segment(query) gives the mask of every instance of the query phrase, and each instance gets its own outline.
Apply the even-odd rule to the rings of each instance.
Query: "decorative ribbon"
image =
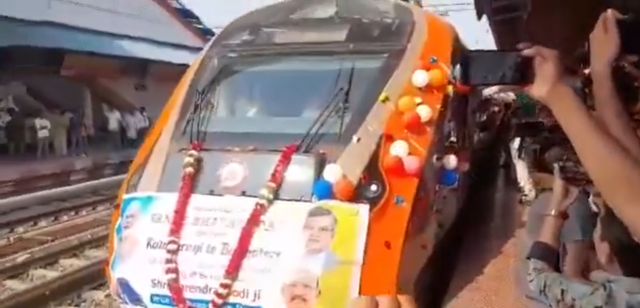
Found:
[[[259,197],[245,224],[242,229],[236,246],[225,270],[223,278],[214,292],[214,295],[208,307],[221,308],[230,295],[232,287],[237,279],[243,262],[250,248],[253,237],[260,225],[262,218],[272,205],[276,194],[282,184],[285,173],[297,148],[297,145],[291,145],[284,148],[264,188],[260,190]],[[202,148],[200,143],[194,142],[183,163],[183,173],[173,217],[171,222],[166,250],[165,271],[169,292],[176,308],[190,308],[180,282],[180,273],[178,261],[179,249],[181,241],[181,234],[183,230],[190,199],[193,193],[195,180],[201,169],[202,159],[200,152]]]

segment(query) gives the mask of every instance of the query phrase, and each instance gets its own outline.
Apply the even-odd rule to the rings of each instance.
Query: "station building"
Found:
[[[205,44],[215,33],[203,25],[198,17],[178,1],[154,0],[118,1],[75,0],[33,0],[29,1],[0,1],[0,167],[3,171],[0,177],[0,183],[40,172],[51,173],[61,170],[94,164],[113,159],[128,160],[136,150],[114,151],[103,143],[106,124],[105,110],[114,108],[124,113],[144,107],[152,121],[159,113],[183,73]],[[51,157],[34,162],[32,124],[29,120],[41,113],[51,113],[65,111],[82,115],[84,124],[91,128],[90,149],[87,157]],[[16,109],[27,118],[26,138],[27,148],[25,155],[9,156],[4,130],[10,108]]]

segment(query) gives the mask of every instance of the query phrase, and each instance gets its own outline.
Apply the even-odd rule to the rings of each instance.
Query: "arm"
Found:
[[[589,246],[593,243],[593,235],[597,219],[597,214],[593,212],[589,203],[588,195],[584,192],[580,192],[568,209],[569,217],[564,224],[561,235],[562,242],[566,250],[563,264],[564,268],[563,273],[568,277],[575,280],[584,280],[590,272],[588,265],[590,257],[590,250]]]
[[[605,284],[591,284],[572,280],[568,277],[557,272],[554,267],[559,258],[558,248],[560,244],[560,237],[565,221],[559,216],[546,216],[543,222],[538,241],[534,242],[528,255],[529,263],[527,278],[530,289],[544,299],[553,307],[566,307],[564,306],[591,308],[600,307],[607,307],[608,291]],[[557,195],[553,195],[548,206],[550,214],[552,209],[561,209],[563,200],[559,200]]]
[[[631,124],[629,117],[622,104],[616,92],[611,75],[611,67],[604,70],[594,70],[591,74],[594,84],[593,90],[597,115],[603,125],[614,138],[636,159],[640,159],[640,139],[636,136],[635,131]]]
[[[547,98],[554,103],[548,104],[557,120],[569,138],[583,165],[609,205],[625,224],[635,237],[640,237],[640,207],[638,203],[640,199],[640,165],[623,147],[602,128],[597,123],[579,99],[570,88],[563,85],[557,85]]]

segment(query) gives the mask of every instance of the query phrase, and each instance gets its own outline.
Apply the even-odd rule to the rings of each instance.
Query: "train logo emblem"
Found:
[[[246,178],[248,173],[248,169],[242,162],[236,161],[230,161],[223,166],[218,172],[219,181],[221,188],[231,188],[239,186]]]

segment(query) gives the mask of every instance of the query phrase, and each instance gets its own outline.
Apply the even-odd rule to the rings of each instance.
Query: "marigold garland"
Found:
[[[215,291],[209,307],[214,308],[221,308],[229,296],[232,287],[237,278],[244,260],[249,250],[255,232],[260,225],[263,216],[269,209],[273,203],[276,194],[282,183],[286,171],[297,148],[295,144],[284,148],[265,186],[259,193],[259,198],[242,229],[236,246],[232,254],[224,273],[224,277]],[[183,172],[176,205],[170,227],[166,249],[165,271],[169,292],[176,308],[190,308],[181,287],[178,260],[180,241],[190,199],[193,193],[194,183],[202,165],[201,144],[194,141],[183,163]]]

